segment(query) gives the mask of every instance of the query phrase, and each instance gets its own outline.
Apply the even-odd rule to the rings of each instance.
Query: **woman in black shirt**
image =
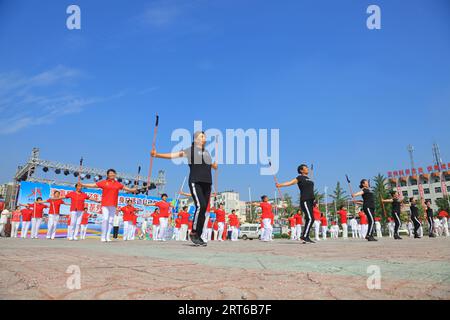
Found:
[[[196,209],[194,214],[192,230],[190,238],[194,244],[199,245],[206,246],[206,243],[200,237],[202,233],[205,220],[205,216],[211,193],[212,179],[211,168],[217,170],[218,168],[218,163],[212,163],[211,154],[205,149],[206,141],[206,137],[205,133],[199,131],[194,134],[194,139],[192,146],[182,151],[164,154],[155,152],[157,150],[152,150],[151,156],[164,159],[187,158],[190,170],[189,181],[189,185]]]
[[[367,179],[362,179],[360,185],[361,191],[357,192],[352,195],[353,198],[360,196],[362,196],[363,200],[362,205],[363,203],[363,211],[367,217],[368,223],[368,232],[365,238],[369,241],[378,241],[373,237],[374,217],[375,208],[374,193],[370,188],[369,183]]]
[[[303,164],[298,167],[298,172],[299,176],[292,180],[281,184],[276,184],[277,189],[278,188],[290,186],[297,184],[300,190],[301,196],[300,195],[301,209],[304,213],[305,221],[305,227],[302,234],[301,239],[305,243],[315,243],[310,238],[310,230],[312,225],[314,221],[313,210],[315,197],[314,192],[314,182],[308,177],[309,169],[307,165]]]
[[[433,210],[431,207],[431,200],[430,202],[429,200],[425,202],[424,206],[426,209],[427,219],[429,226],[429,237],[432,238],[436,237],[434,233],[434,223]]]
[[[399,236],[399,229],[401,225],[400,212],[401,214],[401,206],[402,204],[400,200],[400,196],[398,192],[394,191],[391,192],[392,199],[383,199],[382,201],[385,203],[391,203],[392,205],[392,216],[394,219],[395,226],[394,229],[394,239],[399,240],[403,239]]]
[[[414,225],[414,238],[421,238],[421,236],[419,234],[419,230],[422,225],[421,224],[419,220],[419,209],[417,206],[417,204],[415,198],[412,197],[408,200],[410,200],[410,203],[406,205],[410,207],[411,217],[411,219]]]

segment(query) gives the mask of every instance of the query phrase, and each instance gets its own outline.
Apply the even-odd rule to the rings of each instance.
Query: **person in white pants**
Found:
[[[188,208],[187,206],[184,206],[180,212],[178,213],[178,217],[180,220],[181,225],[179,230],[180,238],[179,236],[180,241],[185,242],[187,241],[187,235],[189,222],[190,214],[187,212]]]
[[[390,216],[388,219],[388,223],[387,227],[388,225],[389,238],[393,238],[394,236],[395,231],[395,227],[393,219]]]
[[[264,229],[263,227],[262,241],[266,241],[265,242],[273,240],[272,239],[272,230],[271,219],[269,218],[264,218],[263,221]]]
[[[442,235],[446,237],[449,237],[449,232],[448,219],[445,215],[444,217],[442,217],[440,222],[442,230]]]
[[[179,241],[180,241],[180,236],[181,220],[180,218],[176,218],[175,220],[175,224],[172,237],[172,240]]]
[[[79,210],[81,211],[74,211],[70,212],[70,220],[71,222],[69,226],[68,231],[67,239],[70,241],[74,240],[77,241],[78,239],[78,234],[80,229],[82,218],[83,211]]]
[[[28,232],[30,228],[31,224],[31,220],[33,212],[32,210],[28,208],[25,208],[21,210],[22,217],[21,236],[22,239],[26,239],[28,236]]]
[[[113,227],[114,216],[115,216],[118,204],[118,197],[119,191],[123,190],[127,192],[134,193],[138,193],[138,188],[129,188],[120,183],[116,180],[117,172],[113,169],[109,169],[107,172],[107,179],[93,184],[82,184],[83,187],[90,188],[98,188],[102,189],[102,199],[101,203],[102,207],[101,211],[103,216],[102,227],[101,242],[111,242],[111,234]]]
[[[413,224],[411,220],[409,220],[407,224],[408,231],[410,238],[413,238],[414,236],[414,228]]]
[[[327,219],[325,215],[321,214],[321,219],[322,233],[322,239],[326,241],[328,229],[328,223]]]
[[[12,213],[11,222],[11,238],[17,238],[18,232],[19,229],[21,216],[22,214],[20,210],[20,207],[17,207],[15,211]]]
[[[356,219],[353,216],[350,221],[350,225],[352,233],[352,238],[358,238],[357,225],[358,224]]]
[[[382,238],[382,230],[380,220],[381,219],[377,217],[376,219],[375,217],[375,231],[376,229],[377,238]]]
[[[347,225],[348,218],[348,214],[346,210],[345,209],[345,205],[341,205],[340,209],[338,212],[340,218],[342,230],[342,237],[345,239],[349,238],[348,237],[348,223]]]
[[[83,210],[80,226],[81,230],[80,237],[81,240],[85,240],[86,238],[87,231],[89,220],[89,219],[91,215],[87,210],[87,208],[85,208],[84,212]]]
[[[301,211],[300,208],[294,216],[295,220],[296,220],[295,233],[295,238],[299,241],[301,241],[302,229],[302,218]]]
[[[169,220],[172,214],[170,209],[174,207],[167,201],[169,195],[165,194],[165,193],[161,195],[161,200],[155,203],[154,206],[156,206],[159,210],[159,221],[160,225],[159,234],[158,236],[159,240],[165,242],[168,236],[168,234]]]
[[[152,233],[153,241],[159,241],[159,233],[160,225],[159,214],[159,210],[157,207],[154,212],[151,215],[152,219]]]
[[[207,231],[208,229],[207,235],[207,239],[208,241],[212,241],[213,228],[215,221],[215,220],[210,218],[209,221]]]
[[[123,240],[126,241],[132,240],[135,232],[134,227],[134,222],[133,222],[137,212],[142,210],[137,209],[133,205],[133,200],[130,199],[126,201],[127,205],[121,208],[119,208],[119,211],[123,213],[124,230],[123,231]]]
[[[54,240],[56,236],[57,226],[59,222],[60,216],[60,209],[61,205],[65,205],[66,204],[62,199],[60,196],[60,191],[56,190],[53,194],[53,198],[47,200],[46,203],[48,203],[50,208],[49,207],[48,216],[48,228],[47,237],[45,238],[49,239]]]
[[[320,233],[321,221],[319,220],[315,220],[314,223],[315,239],[315,241],[320,241]]]
[[[219,209],[217,209],[215,210],[217,226],[218,230],[217,232],[218,232],[217,238],[215,237],[216,240],[220,242],[224,241],[223,240],[223,234],[225,226],[225,222],[226,212],[224,211],[224,207],[223,203],[220,203],[219,205]]]
[[[1,236],[10,216],[10,214],[9,210],[5,209],[1,212],[0,219],[0,236]]]
[[[231,214],[228,216],[228,220],[231,232],[231,241],[238,241],[238,229],[239,219],[236,214],[236,210],[232,210]]]
[[[48,206],[43,204],[42,201],[42,197],[37,197],[35,203],[31,204],[28,205],[29,208],[33,210],[33,214],[31,222],[31,239],[37,239],[38,237],[42,221],[43,215],[43,210],[47,208],[48,208]]]
[[[294,241],[297,240],[296,233],[296,220],[293,214],[292,216],[288,218],[288,223],[290,227],[290,231],[291,235],[290,236],[290,240]]]
[[[319,208],[319,205],[316,201],[314,204],[313,211],[314,222],[315,240],[316,242],[320,241],[320,235],[321,223],[321,219],[322,215]]]

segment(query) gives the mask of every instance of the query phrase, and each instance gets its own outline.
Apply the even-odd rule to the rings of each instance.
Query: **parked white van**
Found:
[[[259,230],[260,228],[260,224],[244,224],[240,226],[240,233],[239,238],[243,239],[244,240],[248,240],[258,239],[260,236]]]

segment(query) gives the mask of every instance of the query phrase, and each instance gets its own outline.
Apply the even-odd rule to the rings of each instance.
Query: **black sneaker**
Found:
[[[199,238],[199,240],[200,246],[207,247],[207,244],[203,239]]]
[[[429,237],[432,238],[436,238],[436,235],[434,234],[430,234]]]
[[[422,238],[418,235],[415,235],[414,238],[416,239],[420,239]]]
[[[309,243],[314,244],[315,242],[309,238],[305,238],[305,242]]]
[[[376,239],[372,236],[371,236],[366,239],[370,242],[376,241],[375,242],[379,240]]]
[[[191,234],[190,232],[190,237],[191,241],[195,244],[193,245],[200,246],[201,244],[200,240],[201,241],[202,241],[198,235],[197,234],[197,233],[192,232]]]

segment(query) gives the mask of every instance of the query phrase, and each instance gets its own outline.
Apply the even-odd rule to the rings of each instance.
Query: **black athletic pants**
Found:
[[[411,218],[414,225],[414,234],[415,236],[419,236],[419,235],[418,231],[421,226],[421,225],[420,221],[419,221],[417,216],[413,215],[411,215]]]
[[[304,214],[305,224],[305,225],[302,236],[305,239],[309,239],[310,235],[310,231],[312,226],[314,222],[313,209],[314,204],[314,200],[307,200],[305,201],[301,201],[301,209]]]
[[[366,215],[368,222],[368,228],[367,237],[371,237],[373,236],[374,222],[374,218],[373,214],[375,210],[373,209],[375,208],[366,208],[365,207],[364,212]]]
[[[429,226],[429,235],[431,236],[433,235],[434,227],[434,220],[432,215],[427,215],[427,218]]]
[[[196,209],[194,214],[192,232],[195,232],[199,237],[202,234],[205,221],[207,207],[210,200],[211,190],[211,183],[196,182],[194,183],[189,183],[190,190],[193,198]]]
[[[399,229],[401,225],[400,214],[401,213],[394,212],[393,211],[392,216],[394,219],[395,226],[394,229],[394,234],[395,236],[399,236]]]

